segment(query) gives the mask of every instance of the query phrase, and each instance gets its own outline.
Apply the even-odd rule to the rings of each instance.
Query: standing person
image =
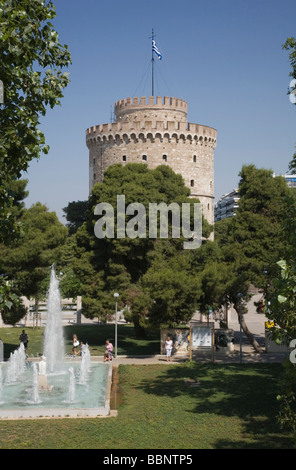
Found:
[[[27,353],[28,337],[28,336],[25,332],[25,330],[22,330],[22,334],[20,335],[19,340],[24,344],[25,352]]]
[[[75,356],[78,354],[76,349],[79,345],[79,342],[76,334],[74,334],[73,337],[73,346],[72,351]]]
[[[106,340],[106,350],[108,354],[108,359],[106,360],[112,360],[112,358],[113,344],[108,340]]]
[[[170,335],[169,337],[168,335],[168,339],[166,341],[165,345],[167,360],[167,362],[169,362],[171,361],[171,357],[173,348],[173,342]]]

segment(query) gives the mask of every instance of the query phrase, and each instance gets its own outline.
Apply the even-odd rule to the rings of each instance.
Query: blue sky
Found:
[[[287,94],[291,69],[287,52],[281,47],[288,37],[296,36],[296,4],[295,0],[175,0],[115,0],[108,2],[97,0],[54,0],[57,15],[54,24],[62,43],[69,46],[73,63],[69,69],[71,82],[65,90],[61,106],[49,111],[42,121],[42,129],[50,146],[50,153],[31,163],[27,174],[29,195],[25,202],[27,207],[38,201],[47,205],[50,211],[55,211],[61,221],[66,222],[62,210],[70,201],[85,200],[88,196],[88,150],[85,144],[85,130],[91,126],[109,122],[114,103],[121,98],[151,95],[151,32],[153,27],[156,37],[156,42],[164,58],[156,62],[155,95],[170,96],[185,99],[188,103],[188,121],[214,127],[218,131],[215,155],[215,199],[237,187],[241,165],[252,163],[258,167],[271,169],[278,174],[286,173],[296,145],[296,106],[292,105]]]

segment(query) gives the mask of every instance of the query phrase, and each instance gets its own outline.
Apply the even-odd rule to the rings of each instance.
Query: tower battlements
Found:
[[[125,99],[119,100],[115,104],[115,113],[131,108],[134,110],[137,108],[154,108],[158,109],[161,108],[174,109],[183,111],[187,114],[187,108],[188,106],[185,100],[172,97],[164,96],[166,97],[157,96],[155,101],[155,96],[149,96],[148,101],[145,95],[140,98],[136,96],[133,100],[131,97]]]
[[[134,99],[130,98],[120,100],[115,103],[114,112],[115,110],[116,121],[121,120],[127,120],[134,119],[134,117],[130,117],[130,115],[134,116],[136,114],[139,119],[139,116],[152,118],[152,117],[157,115],[161,111],[163,115],[168,115],[170,120],[173,116],[176,121],[186,121],[187,113],[187,103],[185,100],[166,96],[165,97],[157,96],[155,101],[154,96],[149,96],[148,100],[145,96],[140,98],[136,97]]]
[[[150,138],[158,138],[162,140],[163,138],[179,140],[192,140],[197,141],[201,144],[205,144],[214,147],[216,146],[217,131],[213,128],[203,125],[193,123],[169,121],[124,121],[120,122],[102,124],[88,128],[86,131],[87,146],[90,142],[99,141],[110,141],[114,139],[122,139],[124,135],[127,139]]]

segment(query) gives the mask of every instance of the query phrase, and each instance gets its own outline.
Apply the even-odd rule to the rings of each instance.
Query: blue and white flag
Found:
[[[152,51],[155,52],[155,53],[157,56],[160,61],[162,59],[162,55],[158,49],[155,43],[155,40],[152,40]]]

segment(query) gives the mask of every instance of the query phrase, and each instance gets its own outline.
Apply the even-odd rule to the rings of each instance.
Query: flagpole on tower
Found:
[[[158,47],[156,46],[154,38],[155,38],[154,31],[152,28],[152,96],[154,96],[154,53],[155,53],[160,61],[162,59],[162,55],[158,49]]]
[[[154,96],[154,60],[153,47],[154,41],[153,43],[154,39],[154,31],[152,28],[152,96]]]

